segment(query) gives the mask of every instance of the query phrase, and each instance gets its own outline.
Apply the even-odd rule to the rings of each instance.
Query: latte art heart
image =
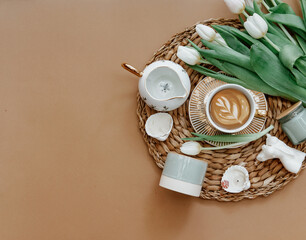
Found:
[[[246,123],[249,118],[250,114],[250,104],[247,98],[243,93],[238,90],[234,89],[224,89],[215,94],[210,103],[210,113],[211,117],[215,124],[223,128],[229,129],[233,129],[238,128],[242,126]]]

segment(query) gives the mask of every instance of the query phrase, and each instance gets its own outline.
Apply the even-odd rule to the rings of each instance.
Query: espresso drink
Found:
[[[250,108],[250,104],[247,98],[241,91],[234,89],[225,89],[216,93],[213,97],[210,103],[210,115],[215,124],[223,128],[228,129],[234,129],[238,128],[242,126],[246,123],[249,118],[251,109]]]

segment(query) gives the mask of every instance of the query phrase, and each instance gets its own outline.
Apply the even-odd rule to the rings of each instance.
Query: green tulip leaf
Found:
[[[275,44],[279,47],[281,48],[287,45],[292,45],[297,46],[291,42],[288,38],[281,38],[278,36],[274,34],[269,33],[268,32],[266,36]]]
[[[304,32],[306,32],[306,29],[303,20],[298,16],[290,14],[283,14],[275,13],[271,13],[266,15],[266,19],[273,22],[280,23],[287,26],[296,28]]]
[[[207,41],[202,39],[202,43],[207,47],[211,49],[212,50],[202,49],[197,46],[197,45],[190,41],[192,45],[204,58],[207,57],[213,58],[221,60],[230,62],[244,67],[252,71],[253,71],[250,61],[250,57],[242,54],[230,48],[218,45]]]
[[[294,66],[296,61],[302,56],[304,55],[304,53],[300,48],[295,45],[292,44],[288,45],[290,44],[283,46],[280,50],[279,54],[279,58],[284,65],[289,69],[292,70]]]
[[[232,27],[221,25],[223,26],[218,26],[221,28],[227,31],[232,33],[235,36],[241,41],[245,43],[250,46],[254,44],[259,44],[262,46],[267,48],[268,51],[269,49],[276,54],[278,54],[276,50],[269,44],[264,39],[258,40],[253,38],[248,34],[237,29]],[[283,40],[284,40],[285,43],[288,39],[287,38],[283,38],[277,37],[278,39]],[[266,33],[269,35],[270,37],[270,33]],[[264,42],[265,43],[267,44],[265,46]],[[273,36],[275,36],[274,34]],[[264,43],[262,43],[263,41]],[[271,35],[272,37],[272,34]]]
[[[267,33],[267,35],[266,36],[275,44],[280,48],[284,47],[286,45],[290,45],[297,46],[291,42],[288,38],[281,38],[275,34]],[[279,52],[275,50],[276,49],[272,47],[270,43],[268,43],[265,39],[261,39],[261,42],[265,44],[274,54],[278,55],[279,53]]]
[[[270,51],[258,44],[254,44],[251,49],[251,63],[255,71],[263,81],[273,88],[280,92],[284,95],[297,100],[301,100],[306,105],[306,89],[303,88],[297,85],[295,81],[291,79],[289,69],[285,68],[279,59]]]
[[[306,88],[306,79],[304,74],[303,74],[298,70],[294,68],[291,71],[293,75],[293,79],[295,80],[298,85],[304,88]]]
[[[304,55],[302,56],[296,60],[295,65],[295,66],[299,71],[305,75],[305,79],[306,77],[306,56]]]
[[[226,42],[229,47],[238,52],[244,55],[250,56],[250,49],[247,47],[242,43],[231,33],[225,30],[221,27],[217,25],[213,25],[212,27],[219,33]]]
[[[298,41],[299,45],[304,52],[305,54],[306,52],[306,42],[303,38],[298,35],[296,35],[297,43]]]
[[[275,14],[290,14],[298,18],[300,19],[298,21],[302,20],[298,17],[296,15],[294,11],[288,4],[284,3],[280,3],[275,7],[273,7],[268,10]],[[283,31],[274,24],[272,20],[271,22],[268,16],[270,15],[265,15],[267,21],[270,23],[269,28],[271,27],[274,28],[274,31],[269,29],[269,32],[279,36],[280,36],[279,33],[280,33],[284,36],[286,37]],[[303,38],[306,39],[306,33],[299,29],[295,27],[288,25],[287,26],[288,28],[294,32],[298,34]],[[278,33],[279,34],[276,34],[276,30]],[[258,6],[255,2],[254,4],[255,4]],[[260,8],[256,8],[259,9],[260,12]],[[305,23],[305,18],[304,21]],[[302,0],[304,1],[306,0]],[[294,19],[293,20],[294,22]],[[273,26],[270,26],[271,25]]]
[[[226,26],[223,25],[218,27],[221,28],[231,33],[239,39],[239,40],[244,42],[245,43],[249,46],[256,43],[260,43],[260,41],[253,38],[249,35],[248,34],[237,29],[233,27],[227,26]]]
[[[206,56],[206,60],[209,61],[209,62],[220,70],[228,74],[230,74],[230,73],[226,71],[226,70],[223,66],[223,62],[225,61],[221,61],[213,58],[207,57]]]
[[[259,40],[272,52],[276,55],[278,55],[279,52],[265,39],[263,38]]]
[[[305,40],[306,40],[306,32],[303,31],[297,28],[288,26],[289,29],[293,32],[297,34]]]
[[[289,14],[296,15],[294,11],[289,5],[285,3],[282,3],[278,5],[269,9],[270,12],[284,14]]]
[[[281,14],[290,14],[295,16],[296,15],[294,11],[289,5],[285,3],[282,3],[277,6],[269,9],[271,12]],[[306,39],[306,35],[304,31],[295,27],[287,25],[288,28],[294,32],[298,34],[303,38]],[[305,11],[305,0],[300,0],[301,4],[302,12],[304,17],[303,22],[304,20],[304,25],[306,26]],[[299,20],[298,20],[299,22],[301,21]]]
[[[263,81],[257,74],[253,72],[239,66],[230,63],[224,62],[222,65],[226,72],[236,77],[244,82],[246,88],[274,96],[279,96],[281,93],[274,89]]]
[[[217,60],[212,58],[206,57],[206,61],[207,60],[212,64],[224,72],[241,80],[240,85],[246,88],[257,91],[274,96],[280,96],[281,93],[274,89],[268,85],[255,73],[244,68],[231,63]]]

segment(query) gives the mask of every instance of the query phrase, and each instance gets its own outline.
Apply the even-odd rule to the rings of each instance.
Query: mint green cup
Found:
[[[164,188],[185,194],[192,196],[199,197],[201,192],[201,190],[208,164],[206,162],[172,152],[170,152],[167,157],[162,174],[159,185]]]

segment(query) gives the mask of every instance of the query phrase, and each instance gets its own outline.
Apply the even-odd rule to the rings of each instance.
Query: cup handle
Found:
[[[143,74],[144,73],[138,70],[132,66],[126,63],[122,63],[121,66],[126,70],[130,72],[139,77],[142,77]]]
[[[256,109],[255,116],[255,117],[259,117],[264,118],[262,117],[267,117],[267,111],[266,110],[262,110]]]
[[[268,112],[267,110],[263,110],[259,109],[258,103],[259,99],[255,98],[254,94],[252,93],[255,104],[255,113],[254,117],[265,118],[268,116]]]

